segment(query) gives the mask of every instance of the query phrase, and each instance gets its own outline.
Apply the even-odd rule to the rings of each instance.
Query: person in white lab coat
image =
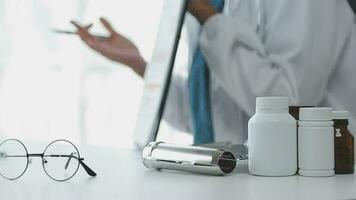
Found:
[[[338,110],[351,110],[350,122],[351,130],[356,131],[356,89],[356,29],[354,13],[346,0],[226,0],[224,13],[219,14],[210,6],[208,0],[191,0],[188,6],[190,13],[199,20],[195,21],[188,17],[191,42],[191,52],[200,45],[210,70],[211,81],[210,88],[213,122],[216,141],[231,141],[235,143],[243,143],[247,138],[247,121],[254,114],[255,98],[259,96],[288,96],[292,105],[303,105],[330,106]],[[82,27],[77,24],[79,36],[91,47],[110,59],[126,64],[143,77],[146,64],[136,47],[128,40],[116,32],[103,18],[102,22],[112,35],[108,41],[98,41],[88,31],[89,27]],[[177,76],[173,80],[168,101],[168,105],[165,111],[165,119],[172,124],[185,131],[192,131],[192,126],[189,108],[187,80]]]

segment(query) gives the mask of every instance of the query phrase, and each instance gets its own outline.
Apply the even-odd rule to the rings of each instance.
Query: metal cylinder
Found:
[[[164,169],[173,170],[184,171],[214,175],[224,175],[229,174],[233,172],[236,166],[236,160],[234,155],[229,151],[222,149],[217,149],[201,147],[191,146],[185,146],[162,143],[163,142],[151,142],[144,148],[143,153],[143,162],[146,167],[150,169],[155,169],[159,170]]]

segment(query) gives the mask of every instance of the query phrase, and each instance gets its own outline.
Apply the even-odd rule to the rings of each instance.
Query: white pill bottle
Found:
[[[308,176],[317,177],[332,176],[335,174],[334,169],[334,132],[332,112],[332,108],[320,108],[317,107],[313,108],[300,108],[300,115],[298,132],[299,136],[298,138],[299,154],[299,174],[302,176]]]
[[[297,168],[297,122],[289,113],[289,99],[286,97],[258,97],[256,101],[256,113],[249,121],[248,126],[249,170],[252,175],[265,176],[288,176],[295,175]]]

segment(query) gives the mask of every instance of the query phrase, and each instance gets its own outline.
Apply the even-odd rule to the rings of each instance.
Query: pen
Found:
[[[63,30],[57,29],[53,29],[51,30],[55,33],[64,34],[73,35],[77,35],[77,33],[73,31]],[[109,38],[106,36],[96,35],[94,34],[93,36],[99,39],[103,39],[104,40]]]

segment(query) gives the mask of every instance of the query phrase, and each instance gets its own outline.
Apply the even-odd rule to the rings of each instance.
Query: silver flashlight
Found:
[[[202,147],[192,146],[184,146],[171,144],[167,144],[162,142],[151,142],[144,148],[143,153],[143,162],[146,167],[150,169],[155,169],[159,170],[163,169],[184,171],[214,175],[220,175],[220,176],[232,173],[236,166],[236,160],[234,155],[229,151],[222,149],[218,149]]]

